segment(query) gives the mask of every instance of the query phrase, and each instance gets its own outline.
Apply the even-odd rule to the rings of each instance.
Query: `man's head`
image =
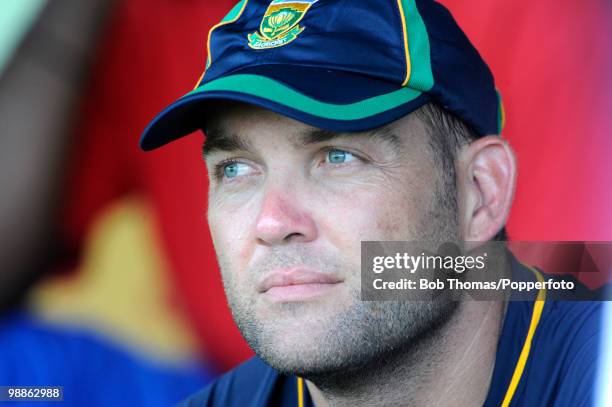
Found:
[[[308,376],[356,369],[413,344],[449,319],[456,305],[445,296],[434,302],[362,302],[359,298],[360,242],[364,240],[414,240],[438,242],[484,241],[492,239],[503,227],[512,199],[516,166],[510,148],[498,137],[503,121],[501,102],[488,67],[444,7],[431,0],[350,1],[316,0],[242,0],[209,35],[207,69],[194,90],[159,114],[146,129],[140,142],[144,150],[152,149],[202,127],[206,130],[205,156],[210,178],[208,217],[230,305],[243,334],[255,350],[278,369]]]
[[[429,105],[385,127],[361,133],[335,133],[312,127],[264,109],[242,104],[221,104],[209,117],[204,152],[210,180],[208,218],[229,301],[234,317],[247,341],[262,357],[279,370],[308,376],[356,369],[386,358],[389,354],[411,346],[449,319],[456,305],[447,298],[422,302],[364,302],[360,300],[360,241],[365,240],[411,240],[440,242],[470,240],[489,240],[501,229],[509,208],[513,182],[514,162],[508,146],[497,137],[482,138],[471,144],[449,140],[452,134],[434,134],[450,124],[439,122],[439,108]]]

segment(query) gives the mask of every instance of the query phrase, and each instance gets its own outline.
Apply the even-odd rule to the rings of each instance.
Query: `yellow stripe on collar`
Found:
[[[303,378],[299,377],[298,376],[297,381],[298,407],[304,407],[304,383]]]
[[[526,338],[513,374],[508,388],[502,403],[502,407],[508,407],[510,404],[523,374],[530,352],[533,338],[539,323],[546,299],[546,291],[544,287],[539,291],[534,304],[531,320]],[[543,278],[539,272],[533,268],[529,267],[529,268],[536,276],[539,282],[544,282]]]

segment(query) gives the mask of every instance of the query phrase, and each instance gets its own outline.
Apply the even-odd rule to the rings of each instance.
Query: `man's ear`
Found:
[[[491,240],[506,223],[514,196],[517,169],[515,155],[507,142],[498,136],[485,136],[461,148],[457,156],[456,164],[458,198],[460,221],[462,235],[465,241],[484,241]]]

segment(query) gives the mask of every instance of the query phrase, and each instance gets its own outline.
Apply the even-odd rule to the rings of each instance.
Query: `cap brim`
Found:
[[[377,128],[396,120],[420,107],[430,100],[428,95],[409,88],[392,85],[382,81],[353,74],[333,72],[334,89],[330,91],[329,86],[312,86],[304,89],[304,83],[313,83],[302,75],[296,75],[297,84],[291,84],[272,75],[266,75],[261,69],[255,73],[237,73],[212,80],[184,96],[169,106],[156,116],[143,132],[139,146],[146,151],[151,150],[205,127],[206,101],[219,99],[243,102],[263,107],[315,127],[337,132],[357,132]],[[322,78],[321,73],[317,71],[318,79]],[[347,87],[343,89],[343,81]]]

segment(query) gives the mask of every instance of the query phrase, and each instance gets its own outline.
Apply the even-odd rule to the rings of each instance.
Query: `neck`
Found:
[[[354,371],[328,377],[314,377],[306,382],[316,407],[337,406],[422,406],[441,406],[452,405],[473,406],[482,405],[486,398],[492,374],[505,306],[504,302],[463,301],[449,321],[427,337],[421,338],[406,349]]]

